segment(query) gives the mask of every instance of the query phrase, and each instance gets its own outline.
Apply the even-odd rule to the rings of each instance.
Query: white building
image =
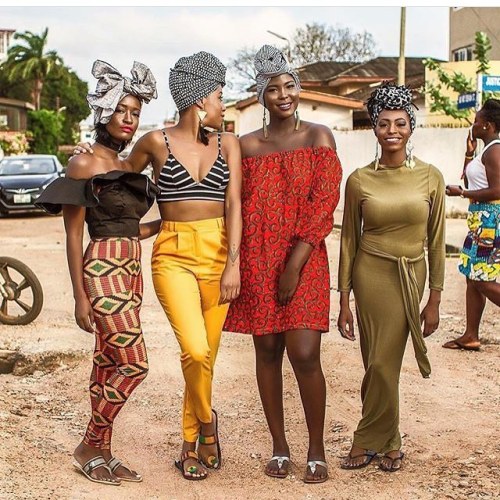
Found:
[[[0,29],[0,63],[4,62],[7,57],[7,52],[10,46],[10,42],[12,37],[16,30],[6,29]]]

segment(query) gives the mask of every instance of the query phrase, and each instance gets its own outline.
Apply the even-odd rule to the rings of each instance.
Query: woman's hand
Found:
[[[297,287],[300,277],[300,272],[290,266],[286,266],[284,270],[281,274],[279,279],[278,294],[278,303],[283,306],[287,305],[292,299]]]
[[[88,153],[93,154],[93,150],[91,147],[90,143],[86,142],[79,142],[75,147],[73,151],[73,155],[77,155],[81,153],[83,154]]]
[[[461,185],[447,185],[445,189],[446,195],[451,196],[463,196],[464,190]]]
[[[219,305],[224,304],[236,299],[239,295],[241,286],[239,265],[230,265],[226,266],[221,277],[221,282],[220,286],[221,290],[219,301]]]
[[[353,315],[349,306],[347,305],[341,305],[341,307],[337,322],[338,330],[341,336],[349,340],[353,341],[355,340],[354,329],[354,324]]]
[[[420,315],[421,324],[423,321],[423,336],[427,337],[434,333],[437,329],[439,325],[439,304],[429,300]]]
[[[75,300],[75,318],[77,323],[80,328],[90,333],[94,333],[95,329],[95,323],[93,311],[89,301],[86,297],[79,299]]]
[[[473,138],[472,129],[469,129],[469,133],[467,134],[466,147],[466,155],[471,157],[474,153],[476,149],[477,145],[477,139]]]

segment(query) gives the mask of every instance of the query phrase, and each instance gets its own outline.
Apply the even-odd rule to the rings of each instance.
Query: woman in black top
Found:
[[[132,70],[132,79],[120,75],[116,69],[102,61],[95,61],[92,74],[99,79],[96,92],[88,95],[87,99],[94,111],[95,133],[94,156],[83,155],[70,159],[65,176],[52,183],[38,200],[38,205],[53,213],[63,210],[66,233],[67,256],[75,301],[75,318],[79,327],[95,335],[96,341],[90,385],[92,415],[83,439],[74,452],[75,466],[91,481],[120,486],[122,480],[138,482],[143,478],[111,455],[111,438],[114,419],[132,392],[148,374],[148,362],[139,316],[142,299],[141,247],[138,240],[157,234],[160,224],[160,220],[144,224],[138,223],[152,205],[157,192],[156,186],[145,176],[127,171],[118,154],[131,140],[138,127],[142,103],[156,97],[156,83],[149,69],[136,61]],[[84,220],[87,222],[91,239],[84,254],[83,249]]]

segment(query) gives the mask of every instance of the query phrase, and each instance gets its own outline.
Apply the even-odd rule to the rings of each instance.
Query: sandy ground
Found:
[[[287,430],[292,454],[292,475],[283,481],[269,478],[261,471],[271,452],[271,445],[255,382],[253,349],[250,337],[231,333],[223,336],[214,385],[214,405],[219,412],[224,467],[200,483],[184,481],[173,465],[180,446],[180,412],[183,382],[178,359],[178,347],[152,289],[149,260],[153,240],[144,242],[145,297],[142,318],[150,359],[150,375],[135,392],[115,423],[114,452],[144,475],[144,483],[112,487],[93,484],[71,469],[71,456],[89,418],[87,382],[91,364],[92,337],[75,326],[70,284],[65,261],[62,219],[58,217],[18,215],[0,219],[0,254],[20,258],[37,273],[46,294],[42,313],[32,325],[16,327],[0,325],[0,348],[14,348],[43,359],[30,376],[0,375],[0,499],[138,499],[228,498],[243,499],[343,499],[362,498],[383,499],[500,498],[500,430],[497,419],[500,412],[500,311],[488,304],[483,325],[484,346],[481,352],[460,352],[441,349],[442,342],[459,334],[464,324],[464,282],[456,271],[456,259],[447,259],[446,291],[443,296],[441,328],[427,341],[434,373],[430,380],[421,379],[409,345],[404,363],[401,380],[401,429],[407,458],[403,470],[395,474],[382,473],[374,464],[358,472],[338,469],[339,459],[348,452],[353,431],[360,415],[359,389],[363,372],[358,344],[342,340],[336,331],[337,295],[332,291],[332,332],[324,336],[322,357],[328,390],[325,439],[331,479],[322,485],[307,485],[302,482],[307,450],[307,435],[297,386],[288,361],[285,365],[285,403]],[[62,354],[63,365],[50,371],[44,367],[43,358],[51,350]],[[328,237],[332,267],[336,274],[338,247],[338,231]],[[76,351],[74,359],[64,354]]]

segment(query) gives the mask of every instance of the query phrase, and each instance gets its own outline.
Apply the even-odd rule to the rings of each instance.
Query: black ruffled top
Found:
[[[35,205],[52,214],[58,214],[62,209],[63,204],[86,207],[86,214],[85,218],[91,238],[114,237],[139,237],[139,222],[152,205],[159,190],[157,186],[145,175],[117,170],[104,174],[100,174],[88,179],[75,179],[63,177],[57,179],[49,185],[36,201]]]

